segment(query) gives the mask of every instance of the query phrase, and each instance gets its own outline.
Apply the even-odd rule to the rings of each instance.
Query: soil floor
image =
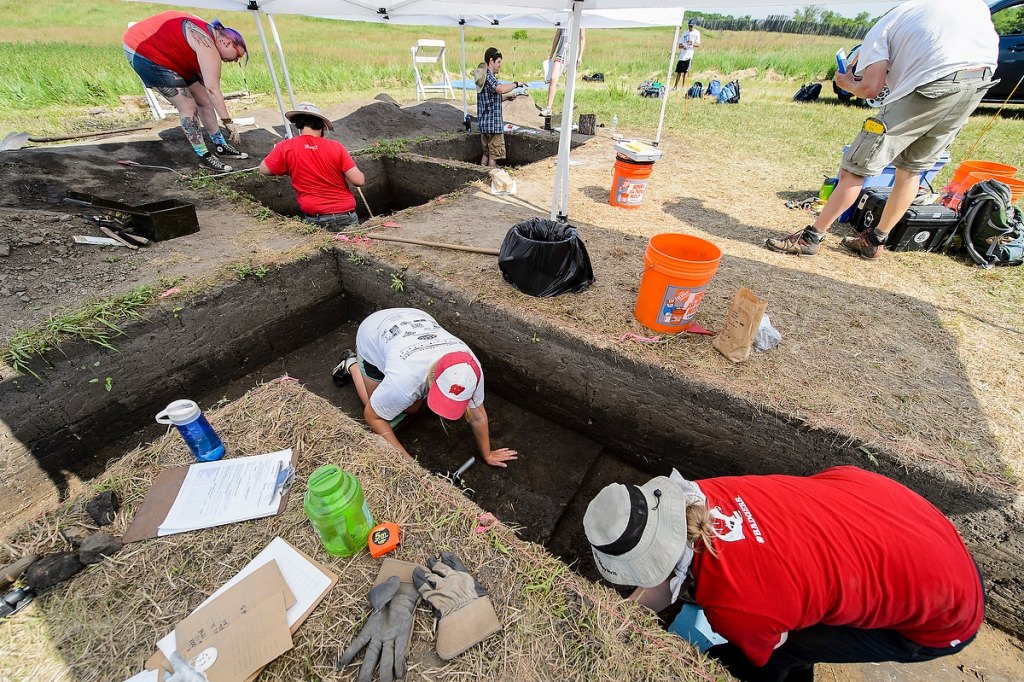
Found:
[[[1007,491],[1024,471],[1024,452],[1016,432],[1022,413],[1007,387],[1024,379],[1024,360],[993,377],[987,370],[992,347],[1020,349],[1015,312],[989,306],[977,314],[972,303],[988,299],[991,282],[970,274],[957,292],[937,285],[962,263],[932,254],[898,254],[870,266],[840,252],[835,239],[813,260],[789,258],[762,250],[763,239],[801,227],[807,219],[783,207],[784,199],[813,193],[804,174],[741,159],[716,167],[691,168],[683,154],[687,139],[667,139],[644,205],[632,212],[608,206],[614,143],[603,129],[597,137],[574,153],[569,213],[587,245],[598,281],[584,294],[548,299],[527,298],[505,285],[488,257],[407,246],[354,244],[352,250],[369,248],[398,264],[429,271],[492,301],[501,301],[618,348],[623,355],[671,363],[686,374],[817,426],[837,429],[898,459],[983,488]],[[0,154],[0,182],[10,189],[0,199],[0,339],[94,298],[123,292],[141,284],[185,285],[231,274],[227,265],[288,260],[324,242],[323,234],[304,234],[298,224],[244,208],[215,192],[178,181],[171,171],[123,167],[119,158],[194,172],[191,153],[176,126],[166,122],[150,133],[101,142]],[[669,230],[710,238],[725,251],[721,266],[701,305],[698,321],[719,330],[734,292],[745,285],[770,301],[769,314],[784,336],[781,348],[735,367],[711,349],[709,338],[685,335],[667,344],[620,340],[623,334],[653,336],[631,317],[649,236]],[[395,235],[497,249],[511,224],[549,212],[553,159],[514,171],[519,196],[495,198],[479,186],[395,215]],[[72,245],[72,234],[101,234],[80,216],[90,211],[61,201],[69,189],[135,204],[174,197],[196,203],[201,232],[138,250]],[[823,680],[1024,680],[1020,643],[989,628],[962,656],[931,666],[840,666],[818,671]],[[460,128],[462,112],[441,102],[402,108],[351,103],[326,112],[338,122],[336,137],[355,150],[386,137],[434,136]],[[285,359],[253,376],[253,381],[287,371],[350,410],[353,399],[326,382],[339,339],[312,340],[299,367]],[[524,452],[544,452],[544,437],[568,438],[574,449],[596,458],[600,448],[552,425],[540,427],[504,403],[496,434],[509,433],[510,445]],[[460,464],[467,434],[437,434],[432,419],[408,424],[410,448],[446,437],[452,446],[430,466],[453,469]],[[274,113],[256,112],[258,127],[242,133],[254,166],[273,144]],[[508,483],[478,463],[467,477],[486,509],[487,493]],[[529,507],[550,482],[519,479],[522,504]],[[522,523],[537,539],[558,537],[557,528],[543,528],[540,514]],[[515,523],[508,495],[492,509]],[[514,123],[536,124],[524,109]],[[759,201],[739,201],[737,186]],[[548,544],[567,559],[574,549]],[[608,476],[631,477],[610,465]]]

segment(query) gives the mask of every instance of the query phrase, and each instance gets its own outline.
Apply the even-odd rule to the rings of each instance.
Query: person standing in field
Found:
[[[299,131],[299,136],[279,142],[261,164],[258,171],[265,175],[289,175],[299,204],[306,221],[332,232],[338,232],[359,223],[355,198],[348,185],[359,187],[365,183],[365,176],[340,142],[326,138],[327,131],[335,129],[332,122],[312,103],[301,103],[296,110],[288,111],[285,115]]]
[[[550,69],[548,84],[548,94],[546,107],[538,113],[542,116],[551,116],[558,82],[564,68],[564,64],[568,54],[568,29],[558,29],[554,37],[549,55]],[[579,44],[576,62],[577,69],[581,66],[585,47],[585,29],[581,28],[579,34]]]
[[[216,157],[247,159],[249,155],[234,148],[241,138],[231,127],[232,121],[220,87],[222,62],[235,62],[248,57],[246,44],[241,34],[233,28],[223,26],[219,20],[208,22],[186,12],[167,11],[150,17],[131,26],[123,35],[123,49],[130,64],[146,87],[154,89],[171,102],[179,112],[181,126],[201,165],[210,170],[221,172],[233,170]],[[210,136],[217,156],[212,154],[204,141],[200,122]]]
[[[498,83],[496,76],[500,69],[503,57],[496,47],[489,47],[484,53],[484,62],[479,65],[476,72],[478,129],[480,133],[483,153],[480,164],[494,168],[497,161],[505,158],[504,125],[502,107],[502,96],[521,86],[518,82],[502,84]]]
[[[672,89],[676,90],[679,84],[681,78],[685,90],[686,78],[695,50],[701,46],[701,35],[699,31],[696,27],[700,24],[699,19],[694,18],[689,20],[688,25],[688,30],[679,38],[678,48],[679,52],[675,72],[675,80]]]
[[[877,225],[855,237],[844,238],[840,245],[866,260],[880,259],[890,231],[902,218],[918,192],[921,174],[929,169],[949,146],[992,84],[991,77],[997,61],[998,39],[987,5],[981,0],[908,0],[884,15],[867,33],[860,50],[843,75],[837,71],[834,81],[838,87],[864,99],[875,98],[886,84],[891,90],[878,113],[868,118],[845,154],[836,187],[814,223],[785,237],[768,239],[765,245],[769,250],[808,257],[816,255],[828,229],[857,200],[865,178],[879,175],[889,164],[895,165],[895,182]]]

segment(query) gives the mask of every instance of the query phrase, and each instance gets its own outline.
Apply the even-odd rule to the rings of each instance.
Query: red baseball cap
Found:
[[[482,376],[482,372],[477,362],[472,355],[466,352],[452,352],[443,356],[435,366],[434,379],[428,391],[427,404],[432,411],[445,419],[454,420],[463,416]]]

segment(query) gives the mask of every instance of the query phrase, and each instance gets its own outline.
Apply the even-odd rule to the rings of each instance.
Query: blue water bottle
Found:
[[[163,424],[174,424],[198,462],[208,462],[222,459],[225,449],[220,439],[202,413],[199,407],[193,400],[177,400],[168,405],[164,411],[156,415],[156,422]]]

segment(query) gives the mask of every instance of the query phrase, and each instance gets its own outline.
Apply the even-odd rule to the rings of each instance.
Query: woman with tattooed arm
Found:
[[[154,89],[169,100],[178,110],[182,127],[203,167],[217,172],[231,171],[231,167],[223,163],[217,156],[244,159],[249,156],[234,147],[240,136],[229,126],[232,122],[220,88],[221,63],[237,61],[248,56],[245,41],[239,32],[223,25],[216,19],[209,23],[191,14],[169,10],[132,25],[123,35],[123,48],[130,64],[146,86]],[[215,156],[208,149],[203,138],[200,121],[214,144]]]

